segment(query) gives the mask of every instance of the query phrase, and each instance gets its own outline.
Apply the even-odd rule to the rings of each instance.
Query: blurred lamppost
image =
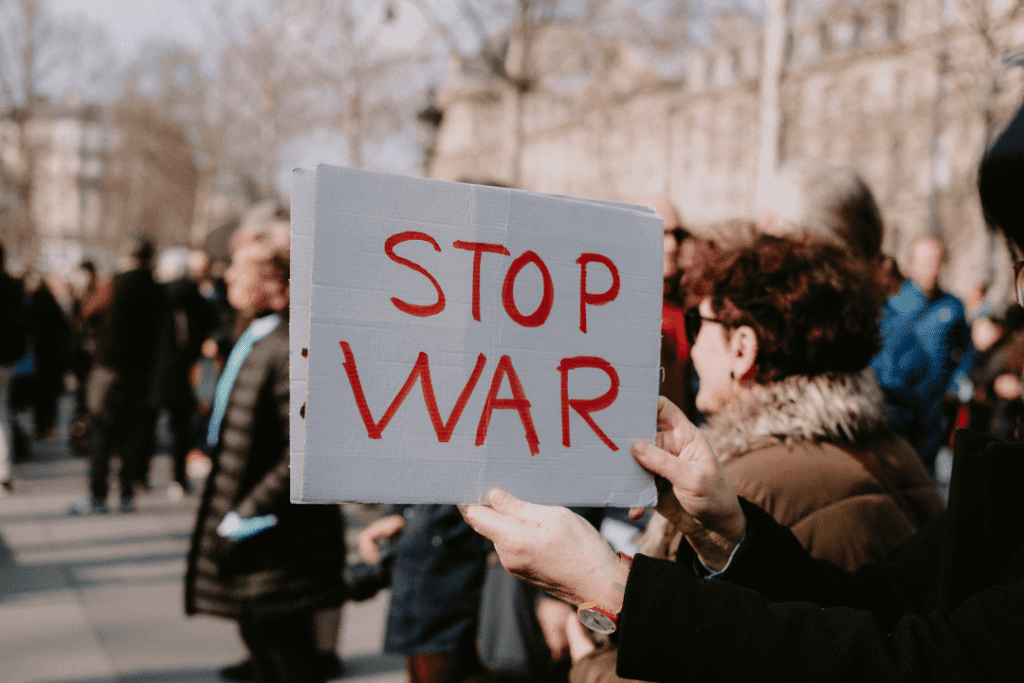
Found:
[[[417,142],[423,151],[422,171],[424,175],[428,175],[430,165],[436,146],[438,131],[443,118],[443,111],[436,104],[436,91],[432,86],[428,91],[425,106],[417,112],[416,119],[421,124],[418,128],[417,137]]]

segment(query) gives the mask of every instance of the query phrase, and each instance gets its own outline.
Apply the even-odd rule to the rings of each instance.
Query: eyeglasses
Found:
[[[666,231],[666,234],[671,234],[676,242],[677,244],[681,244],[686,238],[690,236],[690,233],[682,227],[677,227],[669,231]]]
[[[1024,260],[1017,260],[1014,266],[1015,280],[1015,288],[1017,304],[1024,307]]]
[[[687,309],[684,313],[684,330],[689,346],[693,346],[701,328],[703,321],[714,322],[728,327],[728,323],[718,319],[703,316],[697,307]]]

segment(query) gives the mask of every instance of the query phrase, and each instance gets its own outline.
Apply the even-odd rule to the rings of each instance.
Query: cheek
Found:
[[[691,353],[694,364],[694,368],[700,380],[698,393],[696,397],[696,405],[698,409],[707,414],[713,414],[718,410],[723,400],[723,396],[727,394],[730,388],[727,379],[727,372],[723,369],[721,357],[709,352],[699,338]]]

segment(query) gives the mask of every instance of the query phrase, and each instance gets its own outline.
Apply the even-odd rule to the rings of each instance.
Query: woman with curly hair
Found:
[[[740,495],[768,511],[777,521],[790,528],[811,554],[850,569],[886,556],[944,508],[941,496],[910,445],[888,429],[885,400],[868,363],[879,348],[877,317],[884,294],[862,264],[833,243],[813,238],[784,238],[762,235],[746,245],[716,254],[706,254],[688,282],[691,306],[684,315],[694,364],[701,381],[696,404],[709,420],[704,432]]]

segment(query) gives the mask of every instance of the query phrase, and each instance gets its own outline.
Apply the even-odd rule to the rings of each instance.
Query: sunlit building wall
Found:
[[[975,169],[987,139],[1020,103],[1024,69],[991,63],[979,52],[976,27],[949,2],[872,0],[855,6],[839,1],[821,15],[791,18],[780,86],[782,127],[777,141],[779,161],[801,156],[824,156],[841,160],[861,173],[878,199],[887,227],[884,249],[904,264],[913,238],[935,233],[949,245],[952,257],[942,284],[966,299],[983,282],[1000,298],[1009,291],[1004,248],[984,227],[975,193]],[[761,107],[771,105],[760,100],[763,28],[747,16],[721,15],[710,44],[689,51],[685,77],[676,82],[657,78],[628,47],[605,40],[595,48],[566,25],[553,24],[536,44],[541,81],[524,96],[519,184],[523,189],[626,201],[651,193],[665,194],[677,204],[687,225],[704,231],[733,218],[755,218]],[[444,114],[426,174],[440,179],[510,179],[507,91],[479,69],[456,63],[437,101]],[[992,32],[1003,47],[1000,57],[1024,45],[1024,23],[999,19],[1012,3],[994,2]],[[567,64],[564,51],[575,47],[585,55],[585,66]],[[576,82],[558,87],[575,68]],[[987,84],[994,72],[998,87]]]

